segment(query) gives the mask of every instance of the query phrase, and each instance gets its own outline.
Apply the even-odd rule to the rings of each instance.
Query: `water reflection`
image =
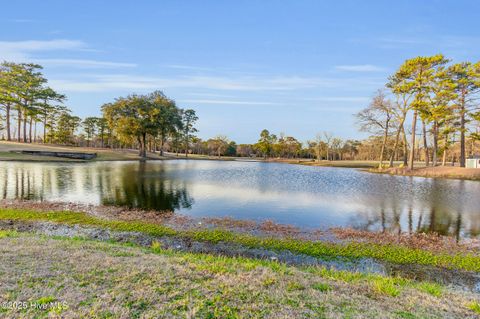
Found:
[[[163,166],[156,166],[147,170],[146,163],[126,163],[126,165],[109,165],[57,164],[9,163],[0,167],[0,177],[3,182],[0,191],[3,199],[18,199],[60,201],[65,201],[109,205],[116,205],[162,211],[172,211],[192,207],[193,199],[188,193],[184,182],[162,178]]]
[[[146,209],[153,209],[163,211],[175,211],[182,208],[190,208],[193,203],[193,198],[188,194],[186,184],[181,181],[175,181],[163,178],[164,166],[157,166],[152,169],[147,169],[147,164],[141,161],[138,165],[138,170],[134,169],[123,169],[120,174],[114,185],[111,179],[99,180],[99,185],[102,190],[102,196],[101,203],[105,205],[116,205],[132,207],[140,207]]]
[[[196,216],[230,216],[246,219],[272,219],[278,222],[310,227],[352,226],[359,229],[387,231],[396,233],[431,232],[460,236],[480,236],[480,183],[476,182],[388,176],[367,173],[350,169],[320,168],[278,164],[205,161],[169,161],[165,162],[102,162],[84,164],[0,162],[0,197],[11,199],[16,198],[37,200],[62,201],[124,206],[173,211]]]

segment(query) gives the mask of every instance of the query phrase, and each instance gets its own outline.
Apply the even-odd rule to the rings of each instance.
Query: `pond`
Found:
[[[121,205],[137,208],[174,211],[182,214],[199,217],[211,217],[228,216],[240,219],[269,220],[302,227],[326,229],[330,227],[345,226],[368,230],[384,230],[394,232],[411,232],[422,231],[453,235],[459,237],[477,237],[480,233],[480,182],[371,174],[357,169],[314,167],[276,163],[193,160],[167,160],[169,161],[65,163],[0,162],[0,197],[6,199],[21,199],[76,202],[88,204]]]

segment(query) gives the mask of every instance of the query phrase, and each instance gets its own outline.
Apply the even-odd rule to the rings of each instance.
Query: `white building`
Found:
[[[480,156],[474,156],[467,159],[466,160],[466,168],[480,168]]]

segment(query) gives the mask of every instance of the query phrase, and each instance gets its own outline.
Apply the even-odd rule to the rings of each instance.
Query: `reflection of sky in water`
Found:
[[[0,164],[0,195],[4,198],[23,198],[68,201],[98,204],[114,204],[162,210],[171,210],[197,216],[232,216],[237,218],[272,219],[278,222],[313,227],[350,226],[367,229],[386,229],[394,231],[414,231],[419,229],[444,233],[456,233],[460,230],[475,235],[480,231],[480,183],[476,182],[405,177],[373,174],[351,169],[323,168],[270,163],[179,160],[173,161],[140,163],[136,162],[100,162],[84,164],[36,163],[22,163],[4,162]]]

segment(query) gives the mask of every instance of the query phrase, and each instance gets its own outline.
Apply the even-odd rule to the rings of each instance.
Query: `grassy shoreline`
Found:
[[[422,177],[427,178],[459,179],[462,180],[480,181],[480,169],[468,168],[455,167],[449,166],[439,166],[435,167],[425,167],[415,168],[412,170],[405,168],[396,167],[392,168],[378,169],[379,168],[370,169],[369,172],[383,174],[402,176]]]
[[[62,212],[57,211],[45,212],[15,209],[0,209],[0,219],[26,222],[33,221],[46,221],[60,224],[92,226],[117,231],[125,231],[138,232],[157,237],[172,236],[203,242],[217,243],[222,242],[237,244],[252,248],[264,248],[274,250],[284,250],[315,257],[328,258],[334,258],[338,257],[355,259],[362,258],[372,258],[398,264],[414,264],[431,266],[457,270],[480,272],[480,255],[467,252],[448,253],[444,252],[435,252],[388,243],[386,244],[363,242],[355,242],[339,243],[318,241],[314,242],[300,239],[260,237],[245,234],[241,234],[222,229],[204,230],[175,230],[169,227],[162,225],[136,221],[129,221],[107,220],[91,216],[85,213],[68,211]]]

